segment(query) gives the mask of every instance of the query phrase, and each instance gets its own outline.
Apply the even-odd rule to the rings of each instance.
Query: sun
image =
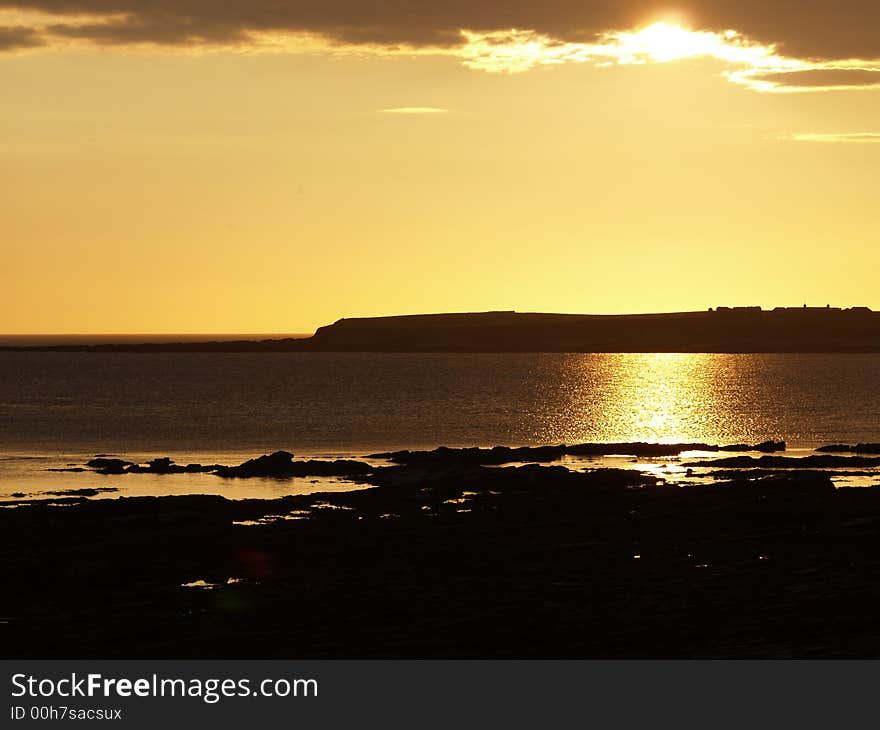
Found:
[[[769,65],[774,59],[774,48],[750,42],[734,30],[719,32],[693,30],[666,22],[656,22],[637,30],[613,33],[609,36],[617,45],[618,63],[654,62],[659,63],[702,57],[715,58],[731,63],[762,67]]]
[[[593,63],[597,65],[664,63],[697,58],[713,58],[738,67],[767,70],[780,68],[791,63],[775,55],[775,48],[752,41],[734,30],[715,31],[695,30],[669,21],[658,21],[649,25],[630,30],[611,31],[602,35],[595,43],[562,42],[532,31],[514,29],[487,33],[461,31],[466,43],[457,53],[464,57],[466,66],[488,71],[517,72],[543,65],[550,65],[568,62]]]
[[[699,33],[695,33],[676,25],[672,25],[664,22],[657,22],[633,33],[627,35],[624,49],[638,56],[645,56],[655,61],[664,62],[701,55],[704,47],[704,40]]]

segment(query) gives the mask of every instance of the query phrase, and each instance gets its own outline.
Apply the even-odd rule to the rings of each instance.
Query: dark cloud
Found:
[[[33,29],[25,27],[0,27],[0,51],[6,51],[39,46],[44,43]]]
[[[242,42],[253,32],[272,31],[317,33],[334,42],[361,44],[451,45],[458,42],[458,29],[488,31],[515,28],[538,31],[562,40],[588,41],[607,30],[633,28],[668,16],[671,8],[691,27],[706,30],[734,29],[759,42],[778,44],[785,55],[817,59],[880,58],[880,2],[873,0],[693,0],[666,3],[661,0],[407,0],[59,0],[0,0],[0,8],[34,9],[63,15],[84,14],[126,14],[126,19],[108,24],[94,23],[76,26],[59,18],[54,34],[88,39],[101,44],[124,44],[142,42],[177,45]]]
[[[833,87],[867,87],[880,85],[880,70],[859,69],[825,68],[823,69],[812,69],[780,73],[766,73],[749,75],[749,79],[753,81],[766,82],[786,87],[814,88]]]

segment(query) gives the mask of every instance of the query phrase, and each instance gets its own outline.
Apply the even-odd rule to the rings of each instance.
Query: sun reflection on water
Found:
[[[701,424],[712,396],[709,380],[711,367],[705,354],[651,353],[624,357],[617,368],[617,375],[610,383],[611,389],[606,392],[608,398],[616,403],[615,411],[625,418],[629,415],[630,421],[626,430],[639,435],[638,440],[672,442],[687,440],[695,430],[702,431]]]
[[[738,402],[736,390],[727,386],[734,380],[741,380],[749,361],[704,353],[610,353],[601,355],[575,356],[567,360],[569,396],[569,412],[561,438],[571,441],[643,441],[664,443],[728,440],[756,436],[747,402]]]

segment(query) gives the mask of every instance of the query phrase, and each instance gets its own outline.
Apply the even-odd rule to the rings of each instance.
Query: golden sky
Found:
[[[880,164],[880,3],[780,3],[696,1],[671,9],[652,2],[544,2],[385,2],[379,7],[349,0],[315,3],[239,0],[219,4],[205,0],[0,0],[0,243],[0,332],[305,332],[343,316],[498,309],[577,312],[677,311],[720,305],[867,305],[880,310],[877,181]]]

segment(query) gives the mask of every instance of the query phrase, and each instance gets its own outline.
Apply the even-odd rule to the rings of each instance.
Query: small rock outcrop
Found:
[[[220,476],[227,477],[288,476],[292,475],[294,454],[286,451],[277,451],[271,454],[251,459],[237,466],[218,468],[215,473]]]
[[[103,474],[124,474],[127,468],[134,465],[133,462],[126,461],[118,458],[97,457],[86,462],[86,466]]]
[[[310,460],[299,462],[294,462],[294,454],[284,451],[278,451],[271,454],[258,457],[232,467],[218,467],[213,471],[216,475],[229,478],[272,477],[337,476],[341,477],[368,474],[375,468],[363,462],[342,459],[333,461]]]
[[[148,462],[146,466],[138,465],[131,465],[126,469],[126,473],[178,474],[185,473],[193,473],[212,472],[219,468],[219,465],[208,465],[194,464],[181,465],[174,463],[174,461],[168,457],[159,457]]]

